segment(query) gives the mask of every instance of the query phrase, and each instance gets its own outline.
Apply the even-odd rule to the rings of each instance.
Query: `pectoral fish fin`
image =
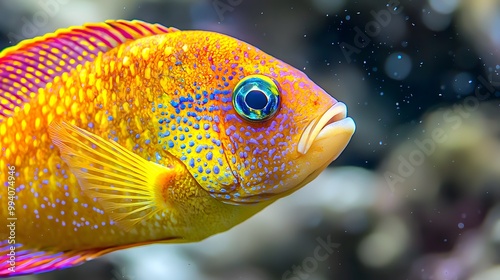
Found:
[[[41,250],[24,249],[22,244],[14,244],[10,245],[7,241],[0,242],[0,278],[4,278],[29,274],[34,274],[47,272],[71,267],[79,265],[85,262],[96,258],[114,251],[161,242],[176,242],[179,238],[174,237],[163,240],[152,241],[120,246],[105,248],[100,248],[78,251],[68,251],[60,252]]]
[[[152,24],[139,21],[110,20],[103,23],[94,23],[62,29],[55,32],[31,39],[25,40],[14,46],[0,52],[0,122],[5,118],[12,116],[16,108],[21,108],[32,98],[38,94],[38,89],[43,88],[57,77],[76,69],[87,62],[95,59],[99,53],[103,53],[127,41],[154,35],[178,31],[174,28],[169,28],[156,24]]]
[[[130,230],[134,225],[154,215],[162,210],[168,209],[168,205],[163,195],[165,186],[161,184],[172,180],[164,180],[169,177],[175,176],[175,169],[168,168],[142,158],[126,149],[114,141],[109,141],[78,127],[64,122],[60,123],[54,122],[49,126],[49,133],[54,144],[59,148],[62,158],[76,177],[83,191],[92,198],[97,199],[104,209],[105,213],[109,215],[115,222],[126,230]]]

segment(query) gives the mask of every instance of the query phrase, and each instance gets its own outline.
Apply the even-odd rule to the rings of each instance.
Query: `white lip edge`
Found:
[[[320,117],[310,122],[304,131],[299,141],[297,149],[300,154],[306,154],[309,149],[324,129],[326,124],[333,118],[337,116],[339,119],[326,127],[330,128],[343,126],[346,127],[351,128],[352,132],[354,132],[354,122],[351,118],[347,118],[347,108],[345,104],[341,102],[337,102],[331,107]]]
[[[349,133],[352,135],[355,131],[355,124],[352,118],[348,117],[345,118],[337,121],[336,121],[324,127],[323,128],[317,136],[316,135],[315,141],[322,140],[325,135],[326,135],[331,138],[332,134],[328,133],[330,130],[335,129],[337,130],[335,134],[335,135],[345,133]]]

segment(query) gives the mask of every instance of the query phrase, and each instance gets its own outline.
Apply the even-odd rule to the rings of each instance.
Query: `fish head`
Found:
[[[300,188],[312,180],[341,154],[356,129],[353,120],[347,116],[347,108],[345,104],[336,100],[308,78],[304,73],[283,62],[261,53],[258,67],[246,67],[232,88],[232,108],[224,114],[223,119],[226,130],[222,132],[223,142],[228,148],[226,152],[233,172],[239,184],[235,191],[236,201],[253,202],[282,197]]]
[[[191,93],[184,93],[183,97],[175,97],[172,103],[177,109],[176,115],[184,114],[182,118],[176,116],[179,126],[190,126],[188,136],[182,136],[176,131],[184,129],[174,124],[172,133],[169,133],[171,152],[181,159],[198,183],[214,197],[230,204],[256,203],[280,198],[296,190],[311,181],[334,160],[339,156],[348,143],[355,130],[355,123],[347,115],[346,106],[335,99],[297,69],[242,41],[218,33],[197,32],[198,41],[209,45],[196,55],[197,69],[191,70],[206,80],[197,79]],[[199,68],[209,69],[203,73]]]

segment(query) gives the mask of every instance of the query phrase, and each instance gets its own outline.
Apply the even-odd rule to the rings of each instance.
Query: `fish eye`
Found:
[[[249,121],[264,121],[270,119],[278,112],[281,102],[280,89],[275,81],[267,76],[259,75],[251,75],[240,80],[233,90],[232,102],[236,112],[243,118]]]

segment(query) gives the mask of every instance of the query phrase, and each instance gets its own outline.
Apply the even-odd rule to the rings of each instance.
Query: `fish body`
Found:
[[[0,190],[0,217],[14,226],[0,228],[0,277],[42,272],[69,267],[118,249],[158,242],[189,242],[198,241],[239,224],[277,199],[293,192],[313,179],[342,152],[354,131],[354,123],[346,114],[345,105],[335,100],[296,69],[248,44],[225,35],[204,31],[184,31],[138,21],[110,21],[60,30],[55,33],[25,41],[0,53],[0,181],[6,186]]]

